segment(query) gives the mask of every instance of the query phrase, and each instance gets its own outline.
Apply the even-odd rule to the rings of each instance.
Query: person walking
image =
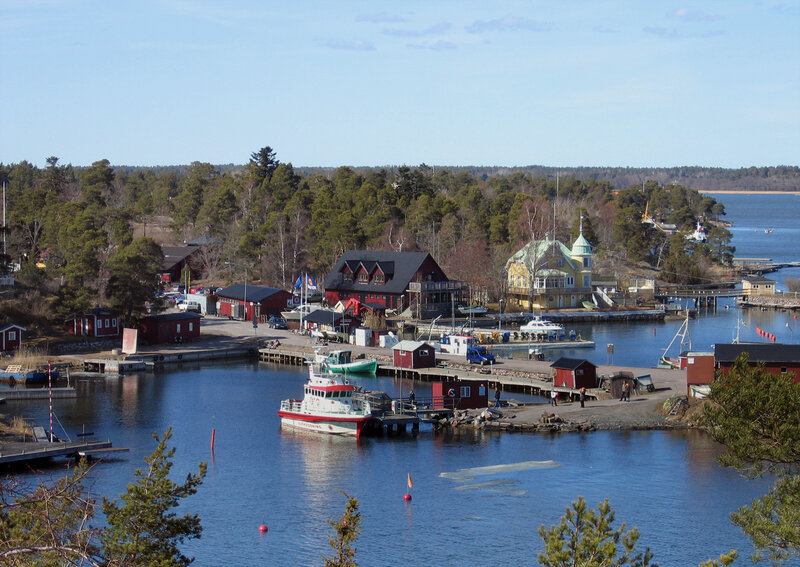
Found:
[[[411,389],[409,395],[409,403],[413,405],[415,401],[415,394],[413,390],[414,389]]]
[[[500,405],[501,392],[498,386],[495,391],[494,402],[494,407],[499,409]]]
[[[551,405],[556,406],[557,406],[557,398],[558,394],[555,390],[555,389],[551,391]]]
[[[584,408],[585,397],[586,393],[586,388],[581,386],[580,391],[580,404],[581,408]]]

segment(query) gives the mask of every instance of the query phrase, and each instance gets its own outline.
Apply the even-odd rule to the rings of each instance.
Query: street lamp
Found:
[[[503,312],[504,310],[504,302],[505,302],[503,298],[499,298],[499,308],[500,312],[499,323],[499,330],[502,331]]]

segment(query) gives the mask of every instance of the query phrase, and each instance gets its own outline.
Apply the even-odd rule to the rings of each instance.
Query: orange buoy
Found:
[[[268,527],[264,524],[263,524],[259,526],[258,531],[261,533],[265,533],[268,531]]]
[[[407,493],[403,496],[403,500],[407,502],[412,500],[412,496],[410,494]]]

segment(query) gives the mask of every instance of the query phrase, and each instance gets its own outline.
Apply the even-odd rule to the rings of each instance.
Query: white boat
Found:
[[[314,305],[310,304],[302,304],[290,310],[282,311],[281,314],[286,321],[299,321],[302,317],[304,318],[311,313],[318,310],[332,311],[329,309],[324,308],[317,304]]]
[[[309,364],[309,381],[304,387],[304,396],[302,400],[294,399],[283,400],[278,413],[283,427],[359,438],[366,424],[373,420],[369,402],[356,394],[356,388],[341,375],[326,372],[321,365]]]
[[[565,330],[563,326],[557,323],[541,318],[541,316],[534,316],[530,321],[520,326],[520,332],[534,333],[537,334],[553,334],[557,336],[561,336],[565,334]]]
[[[352,351],[348,350],[334,350],[327,354],[318,350],[315,353],[314,362],[322,364],[330,371],[337,374],[360,373],[367,373],[374,374],[377,369],[377,358],[363,359],[352,360]]]
[[[488,308],[479,305],[465,306],[462,305],[458,307],[459,312],[464,315],[483,315],[488,312]]]

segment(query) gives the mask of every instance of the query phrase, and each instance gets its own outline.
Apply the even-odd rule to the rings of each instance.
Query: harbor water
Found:
[[[719,449],[705,434],[693,431],[607,431],[582,434],[520,434],[466,430],[453,433],[434,433],[426,426],[415,436],[351,439],[282,430],[276,413],[281,399],[300,396],[306,375],[303,369],[262,364],[186,366],[169,372],[78,381],[79,398],[54,401],[55,411],[68,432],[92,431],[96,440],[108,439],[131,450],[94,469],[92,493],[111,497],[122,493],[155,445],[151,435],[173,426],[172,444],[177,447],[173,478],[178,482],[201,461],[209,462],[208,476],[196,495],[189,498],[182,507],[202,516],[203,537],[185,546],[186,553],[196,557],[195,565],[322,565],[321,557],[330,554],[327,519],[341,516],[346,501],[342,491],[359,499],[363,532],[357,543],[359,565],[483,565],[488,560],[499,565],[533,564],[542,544],[536,532],[539,526],[557,523],[569,504],[581,495],[594,507],[606,497],[617,512],[617,520],[642,531],[641,545],[651,547],[660,565],[693,565],[734,547],[748,553],[748,542],[729,521],[728,514],[768,490],[768,480],[746,480],[715,462]],[[406,395],[412,383],[388,378],[361,378],[360,385],[396,396]],[[47,406],[39,402],[16,402],[15,407],[41,424],[47,424]],[[413,384],[418,397],[429,395],[429,385]],[[210,447],[212,429],[216,431],[214,455]],[[257,532],[260,524],[268,525],[267,534]],[[411,503],[402,499],[408,491]]]
[[[751,549],[747,538],[730,522],[728,514],[768,491],[771,479],[748,480],[716,463],[720,448],[700,431],[607,431],[578,434],[521,434],[467,430],[437,433],[424,426],[418,435],[355,440],[281,430],[277,410],[282,399],[302,396],[305,369],[260,363],[182,365],[164,372],[79,380],[77,399],[54,400],[55,413],[70,435],[89,430],[96,440],[111,439],[115,446],[130,449],[93,469],[92,494],[114,497],[122,493],[155,445],[152,434],[173,427],[172,445],[177,447],[172,477],[178,482],[202,460],[210,463],[207,477],[197,494],[184,501],[181,510],[199,513],[204,527],[202,538],[183,546],[198,566],[235,565],[322,565],[322,556],[330,556],[327,519],[340,517],[346,502],[343,492],[359,499],[363,531],[356,544],[358,565],[533,565],[543,546],[536,529],[558,523],[567,506],[582,495],[593,508],[606,497],[616,511],[616,522],[640,528],[640,547],[650,546],[660,566],[688,566],[737,548],[745,563]],[[799,260],[797,217],[800,196],[713,195],[727,206],[738,256],[769,257],[776,261]],[[680,324],[678,320],[661,323],[625,323],[579,327],[582,336],[597,342],[597,348],[560,353],[596,362],[653,367]],[[769,329],[782,342],[797,343],[795,321],[789,312],[741,310],[721,304],[715,312],[700,312],[690,327],[695,349],[704,350],[719,342],[730,342],[739,320],[741,340],[761,340],[754,327]],[[417,398],[428,396],[431,386],[390,378],[360,378],[359,385],[403,397],[413,385]],[[48,405],[40,401],[10,402],[4,411],[48,424]],[[783,285],[787,276],[800,277],[796,268],[769,275]],[[605,349],[608,343],[616,345],[612,361]],[[210,447],[212,430],[216,430],[214,454]],[[262,523],[269,527],[264,535],[257,530]]]

